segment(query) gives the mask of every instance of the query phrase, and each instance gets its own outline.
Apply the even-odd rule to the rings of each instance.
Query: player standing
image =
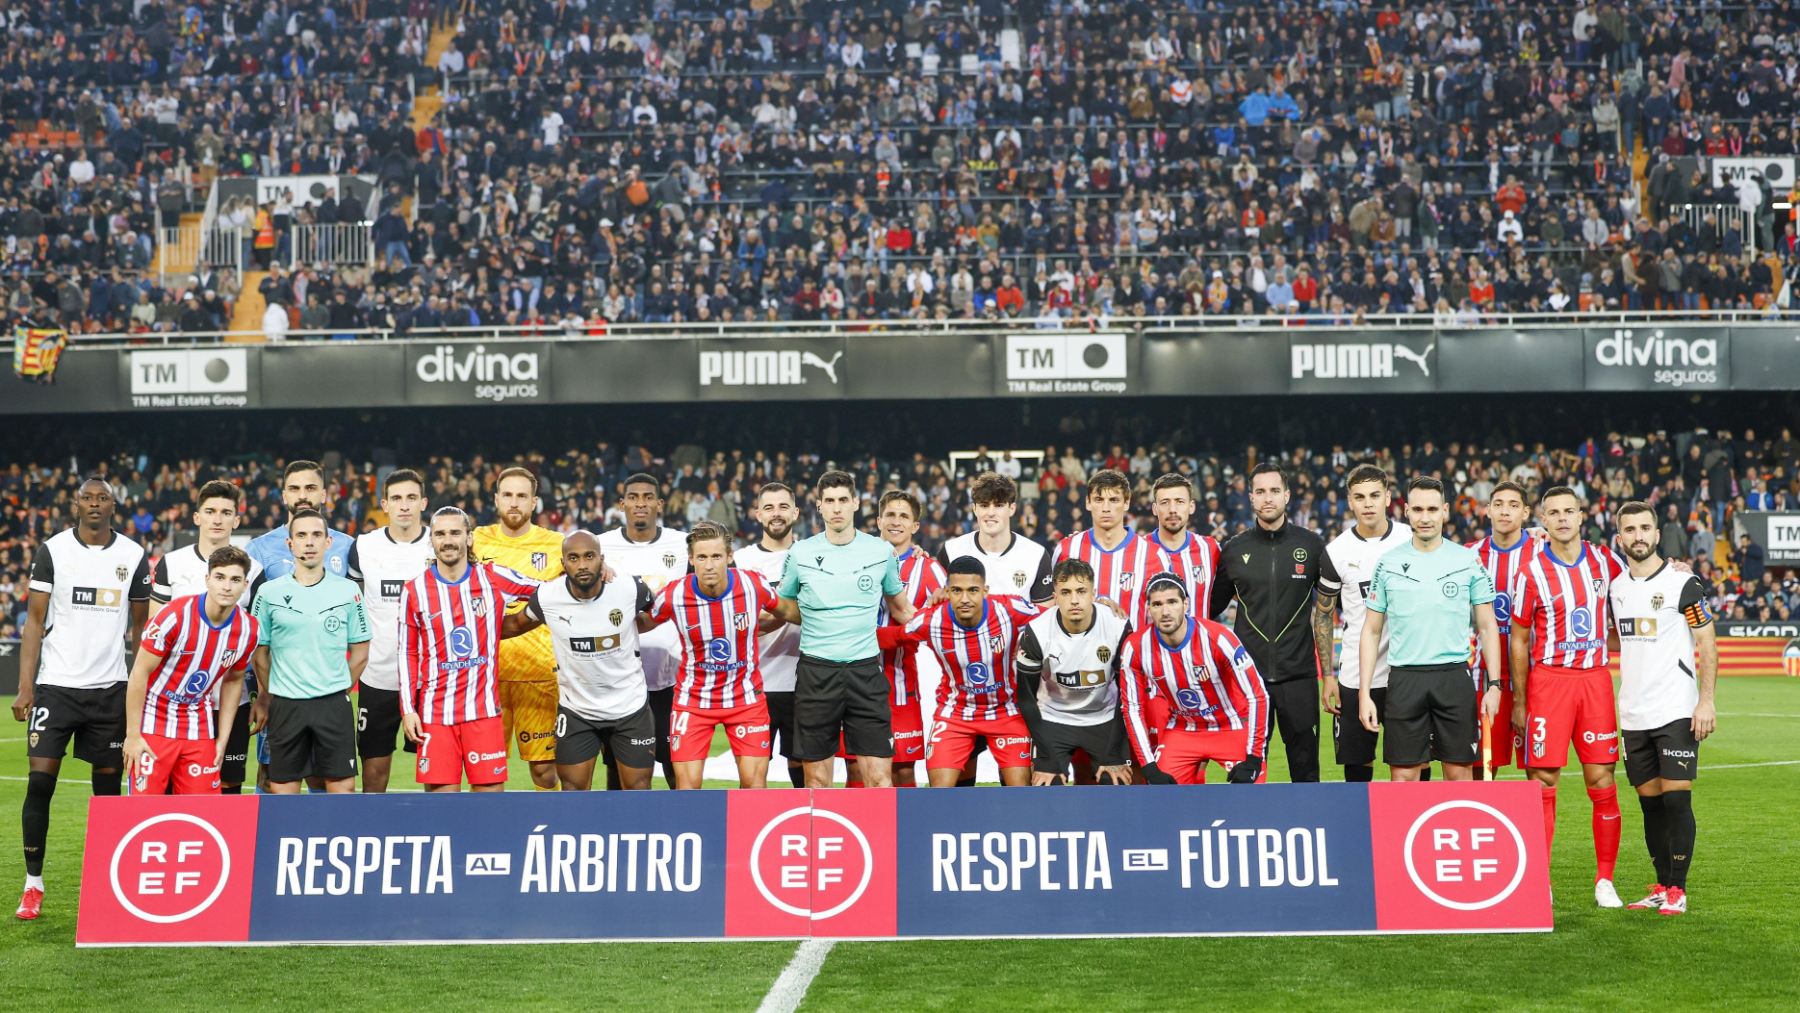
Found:
[[[804,769],[798,758],[794,724],[794,682],[799,653],[800,630],[786,622],[758,638],[765,697],[770,713],[771,735],[786,763],[791,786],[804,787]],[[734,552],[735,566],[759,574],[771,588],[778,584],[788,553],[795,540],[794,527],[800,518],[793,490],[785,483],[771,480],[760,487],[753,506],[763,534],[757,542]]]
[[[671,721],[670,754],[675,767],[676,789],[700,789],[716,728],[723,725],[739,772],[740,788],[765,788],[772,743],[769,711],[763,696],[757,631],[763,614],[775,605],[776,596],[758,574],[732,566],[731,536],[722,526],[702,521],[687,536],[692,575],[666,586],[658,596],[652,621],[675,625],[683,646],[682,667],[675,690]]]
[[[1619,708],[1624,737],[1626,775],[1637,791],[1644,816],[1644,836],[1658,877],[1646,897],[1628,906],[1634,909],[1656,909],[1665,916],[1687,913],[1687,881],[1696,835],[1691,789],[1698,770],[1698,745],[1716,729],[1714,694],[1718,664],[1716,632],[1705,586],[1694,574],[1674,571],[1658,553],[1659,529],[1653,509],[1643,501],[1623,503],[1616,516],[1620,544],[1627,560],[1627,573],[1612,582],[1610,594],[1619,633],[1621,660]]]
[[[911,644],[881,651],[883,667],[889,683],[893,744],[893,780],[897,786],[917,786],[915,764],[925,758],[925,739],[920,691],[920,650]],[[936,592],[946,584],[945,568],[913,542],[919,529],[922,503],[908,492],[892,489],[883,494],[878,507],[878,530],[882,539],[892,547],[905,599],[921,610]],[[884,604],[877,613],[880,625],[896,625]],[[847,757],[853,775],[855,771],[854,758]]]
[[[1094,774],[1115,784],[1132,784],[1131,758],[1120,705],[1119,678],[1124,643],[1131,630],[1126,619],[1109,608],[1096,607],[1093,567],[1077,558],[1058,562],[1052,573],[1055,609],[1031,619],[1020,638],[1016,662],[1020,686],[1020,700],[1034,747],[1033,785],[1051,785],[1067,777],[1076,752],[1084,754],[1096,768]]]
[[[971,485],[970,496],[976,523],[975,530],[949,539],[941,546],[937,559],[946,570],[955,559],[970,555],[982,563],[988,585],[996,595],[1012,595],[1036,602],[1046,601],[1051,597],[1050,576],[1053,560],[1043,544],[1013,530],[1010,523],[1017,510],[1017,486],[1012,478],[992,472],[977,474]]]
[[[528,764],[535,790],[556,790],[555,725],[558,709],[555,655],[548,631],[533,631],[500,644],[496,688],[503,723],[503,741],[515,742],[520,759]],[[540,584],[559,576],[562,536],[532,522],[540,507],[537,476],[524,467],[508,467],[500,473],[495,482],[494,507],[499,522],[475,529],[472,558],[482,563],[495,563]],[[525,605],[521,600],[512,607],[515,613]]]
[[[1328,649],[1318,656],[1324,674],[1324,710],[1333,715],[1334,748],[1346,782],[1372,782],[1377,738],[1359,721],[1361,699],[1365,694],[1373,701],[1379,722],[1385,721],[1390,673],[1388,637],[1382,637],[1367,691],[1361,690],[1360,648],[1368,596],[1379,559],[1390,550],[1412,539],[1411,529],[1388,518],[1390,496],[1387,472],[1365,463],[1352,469],[1345,483],[1354,524],[1328,543],[1321,564],[1313,618],[1315,646],[1332,644],[1336,611],[1340,604],[1346,621],[1336,665]],[[1422,776],[1429,779],[1429,767],[1425,767]]]
[[[95,475],[82,481],[74,502],[76,524],[46,540],[35,553],[30,570],[26,621],[21,635],[19,691],[11,707],[15,719],[26,723],[29,772],[22,810],[22,830],[26,880],[16,917],[26,921],[38,918],[44,896],[43,869],[51,806],[65,750],[73,737],[75,756],[92,764],[92,789],[95,796],[118,796],[126,722],[126,640],[139,637],[149,610],[150,574],[145,549],[112,527],[116,504],[110,483]]]
[[[608,562],[620,575],[640,578],[653,594],[687,574],[687,549],[685,532],[660,526],[664,505],[659,482],[653,475],[638,472],[625,479],[622,501],[627,523],[598,537]],[[661,627],[644,634],[639,640],[649,702],[656,727],[656,757],[670,786],[675,784],[669,749],[670,723],[674,686],[680,668],[681,654],[678,636],[673,627]],[[616,772],[608,765],[608,788],[618,787]]]
[[[1186,477],[1178,473],[1169,473],[1158,478],[1152,486],[1152,507],[1159,526],[1153,540],[1167,557],[1171,571],[1187,582],[1190,605],[1197,610],[1208,607],[1221,559],[1221,546],[1211,535],[1195,533],[1191,528],[1191,520],[1196,508],[1193,485]]]
[[[1151,576],[1147,588],[1151,626],[1126,638],[1120,676],[1128,734],[1146,780],[1153,784],[1204,784],[1206,763],[1219,762],[1231,783],[1256,783],[1265,779],[1264,759],[1268,742],[1268,693],[1249,652],[1235,634],[1221,624],[1192,615],[1184,580],[1170,572]],[[1152,727],[1159,699],[1167,716]]]
[[[400,625],[399,601],[404,588],[430,565],[434,557],[422,520],[427,504],[422,476],[410,469],[395,469],[383,479],[382,509],[388,515],[388,525],[356,537],[349,557],[348,576],[362,587],[364,605],[371,626],[369,656],[358,687],[358,754],[362,762],[362,790],[366,793],[384,793],[389,783],[392,759],[401,728],[399,643]],[[416,753],[416,744],[408,740],[404,748]]]
[[[617,770],[621,790],[649,790],[656,757],[655,723],[648,702],[643,665],[639,657],[639,629],[654,608],[654,596],[638,577],[606,579],[606,562],[597,536],[579,530],[565,537],[560,555],[564,577],[539,586],[522,611],[506,617],[505,637],[543,625],[549,629],[557,661],[559,709],[555,725],[557,775],[563,791],[589,791],[597,758],[605,753],[610,767]]]
[[[221,770],[239,713],[238,698],[242,695],[244,676],[258,642],[256,623],[238,603],[247,591],[251,560],[241,549],[228,545],[216,549],[209,559],[205,593],[181,596],[164,606],[146,629],[128,681],[126,708],[127,731],[122,755],[133,776],[133,792],[140,794],[220,794]]]
[[[1524,488],[1511,481],[1502,481],[1495,486],[1488,504],[1489,536],[1470,543],[1490,575],[1495,591],[1494,612],[1501,639],[1501,694],[1498,718],[1491,722],[1483,721],[1482,736],[1490,743],[1485,761],[1493,771],[1515,762],[1522,768],[1525,764],[1524,740],[1511,724],[1514,702],[1511,669],[1510,643],[1513,605],[1517,592],[1517,583],[1523,564],[1537,549],[1537,542],[1525,533],[1524,523],[1528,516]],[[1484,779],[1492,774],[1478,766],[1475,773],[1476,779]]]
[[[1614,780],[1619,738],[1608,665],[1607,614],[1610,584],[1624,569],[1609,551],[1581,540],[1584,505],[1572,488],[1556,485],[1541,495],[1538,510],[1549,540],[1523,566],[1514,605],[1510,647],[1515,690],[1512,724],[1528,743],[1527,772],[1541,784],[1547,840],[1554,840],[1557,785],[1573,739],[1591,802],[1596,867],[1595,902],[1602,908],[1622,908],[1613,881],[1621,833],[1621,819]]]
[[[198,493],[194,518],[198,534],[197,542],[164,553],[153,570],[151,600],[160,606],[180,597],[207,593],[211,556],[219,549],[231,545],[231,533],[241,524],[242,491],[233,483],[215,479],[204,484]],[[230,740],[219,770],[222,794],[240,794],[246,775],[251,722],[248,709],[253,693],[244,685],[240,694],[240,710],[227,725],[219,714],[213,719],[229,730]],[[255,584],[262,568],[246,555],[248,570],[245,589]],[[215,708],[221,683],[214,683]]]
[[[1154,538],[1140,535],[1130,527],[1131,485],[1124,473],[1106,468],[1091,475],[1087,484],[1086,505],[1093,526],[1062,538],[1052,555],[1052,566],[1071,558],[1087,563],[1093,571],[1095,597],[1119,603],[1134,626],[1148,626],[1144,585],[1152,574],[1169,571],[1172,565]]]
[[[499,564],[470,562],[472,523],[459,507],[439,507],[431,519],[430,536],[435,562],[404,587],[399,604],[402,727],[409,738],[420,744],[416,779],[429,792],[458,790],[466,774],[472,792],[502,791],[507,778],[507,744],[496,691],[496,663],[508,606],[529,598],[540,585]]]
[[[985,739],[999,766],[1003,786],[1027,786],[1031,781],[1032,750],[1030,732],[1018,702],[1016,665],[1018,641],[1030,621],[1040,613],[1035,605],[1014,596],[989,596],[983,563],[970,555],[955,559],[949,567],[944,601],[911,617],[904,627],[884,626],[878,635],[883,648],[896,648],[906,644],[926,644],[936,653],[945,675],[924,758],[931,787],[956,787],[978,739]]]
[[[1385,637],[1392,667],[1383,755],[1394,781],[1418,781],[1433,757],[1441,762],[1446,780],[1469,780],[1478,754],[1481,718],[1495,715],[1499,700],[1499,637],[1493,614],[1491,578],[1473,551],[1441,538],[1448,510],[1444,486],[1436,478],[1420,477],[1409,483],[1406,499],[1411,538],[1382,556],[1376,565],[1367,599],[1358,655],[1362,682],[1372,687]],[[1479,699],[1468,675],[1468,646],[1472,633],[1477,636],[1489,672]],[[1372,692],[1359,700],[1359,722],[1372,737],[1383,722]]]
[[[360,591],[351,580],[327,571],[327,551],[333,540],[322,515],[309,507],[295,511],[286,525],[292,572],[261,582],[251,609],[262,636],[252,657],[259,692],[252,706],[253,730],[265,730],[269,759],[263,768],[272,794],[298,794],[300,780],[310,774],[322,778],[326,792],[345,793],[355,790],[355,715],[348,696],[367,661],[370,630]]]

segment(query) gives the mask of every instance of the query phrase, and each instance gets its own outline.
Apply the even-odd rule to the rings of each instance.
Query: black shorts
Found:
[[[671,764],[670,741],[671,717],[675,687],[671,687],[647,691],[647,702],[654,725],[655,750],[654,755],[655,762],[666,767]]]
[[[555,725],[557,765],[571,766],[588,762],[605,751],[611,761],[636,769],[650,769],[656,761],[655,723],[649,701],[632,715],[614,720],[596,720],[583,717],[564,706],[559,708]]]
[[[296,782],[315,775],[332,781],[354,777],[356,772],[356,714],[347,692],[338,692],[315,698],[294,699],[271,695],[267,731],[270,782]]]
[[[220,783],[228,785],[242,785],[245,781],[247,770],[247,760],[250,737],[250,709],[247,700],[238,708],[226,745],[226,752],[220,770]],[[215,710],[215,723],[221,714]]]
[[[775,750],[780,755],[790,760],[797,759],[797,745],[794,721],[795,714],[794,705],[795,693],[791,691],[774,691],[764,693],[771,719],[771,734],[777,744]]]
[[[82,689],[36,684],[33,706],[27,717],[27,755],[31,757],[63,759],[70,739],[74,740],[74,756],[99,768],[120,769],[123,763],[122,749],[126,730],[126,683],[122,682],[101,688]]]
[[[802,655],[797,664],[794,715],[797,732],[798,758],[804,762],[828,760],[839,754],[841,734],[843,751],[859,757],[892,758],[893,748],[889,687],[879,656],[849,663],[832,662]]]
[[[1361,689],[1354,687],[1341,687],[1339,713],[1333,716],[1333,738],[1336,762],[1342,766],[1370,766],[1375,762],[1378,733],[1368,731],[1361,723],[1359,713]],[[1368,691],[1377,711],[1378,721],[1386,723],[1388,687],[1379,687]]]
[[[1478,701],[1474,678],[1465,664],[1453,663],[1443,665],[1396,668],[1391,673],[1387,693],[1383,758],[1389,765],[1418,766],[1434,761],[1464,765],[1476,763],[1479,747]]]
[[[1639,786],[1658,778],[1675,781],[1690,781],[1697,778],[1699,741],[1693,735],[1690,718],[1681,718],[1658,728],[1646,730],[1625,730],[1623,734],[1625,771],[1630,784]]]
[[[357,689],[357,747],[359,757],[366,761],[373,758],[388,758],[394,753],[397,740],[407,753],[417,753],[417,744],[401,736],[401,709],[397,690],[374,689],[365,685]]]
[[[1129,762],[1131,758],[1122,721],[1116,720],[1088,726],[1069,725],[1045,719],[1039,721],[1033,737],[1034,757],[1033,770],[1040,773],[1067,774],[1075,751],[1085,752],[1095,767],[1120,765]]]

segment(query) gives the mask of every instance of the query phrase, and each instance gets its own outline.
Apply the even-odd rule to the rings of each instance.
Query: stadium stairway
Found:
[[[434,76],[432,83],[416,90],[413,98],[410,123],[415,134],[431,125],[444,104],[442,91]],[[457,35],[455,22],[447,25],[437,25],[433,27],[428,43],[425,64],[434,74],[437,63]],[[401,213],[408,221],[412,221],[412,197],[406,197],[403,202]]]
[[[158,243],[148,272],[150,276],[158,278],[168,275],[192,274],[199,249],[197,243],[192,250],[162,245],[158,236]],[[185,212],[180,215],[179,227],[184,235],[197,231],[204,218],[204,212]]]
[[[260,292],[260,285],[269,272],[257,270],[245,270],[240,295],[234,307],[228,330],[235,332],[251,332],[242,334],[234,334],[226,338],[227,343],[262,343],[266,340],[262,335],[262,318],[266,307],[264,299]]]

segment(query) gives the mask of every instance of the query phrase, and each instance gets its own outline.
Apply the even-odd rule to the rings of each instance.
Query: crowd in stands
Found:
[[[704,518],[724,525],[746,543],[761,536],[753,511],[757,489],[770,480],[794,486],[802,507],[801,536],[816,531],[810,483],[826,467],[842,467],[856,475],[865,496],[860,521],[872,529],[879,494],[890,487],[907,488],[926,504],[918,540],[930,549],[973,525],[966,491],[973,473],[991,468],[1016,478],[1020,492],[1016,528],[1047,543],[1086,526],[1085,483],[1096,470],[1112,467],[1129,475],[1138,493],[1133,516],[1142,531],[1155,525],[1146,505],[1151,481],[1170,470],[1190,475],[1198,491],[1194,528],[1222,539],[1253,524],[1244,478],[1256,462],[1274,458],[1290,475],[1292,522],[1331,533],[1349,524],[1342,483],[1352,465],[1371,460],[1401,479],[1425,473],[1443,478],[1453,494],[1449,536],[1466,542],[1485,534],[1485,505],[1496,481],[1513,480],[1535,493],[1554,484],[1571,484],[1589,504],[1588,538],[1605,541],[1613,534],[1611,511],[1626,499],[1645,498],[1664,519],[1661,552],[1688,561],[1714,585],[1723,614],[1783,621],[1800,614],[1800,579],[1767,566],[1763,548],[1750,541],[1740,515],[1747,510],[1800,510],[1800,443],[1792,429],[1598,434],[1569,446],[1486,438],[1351,445],[1331,436],[1278,450],[1252,445],[1228,451],[1208,449],[1212,441],[1172,426],[1169,438],[1122,443],[1119,437],[1144,425],[1089,426],[1074,414],[1043,434],[1055,442],[1008,449],[954,444],[898,455],[882,449],[880,427],[861,448],[825,457],[815,437],[745,445],[742,429],[732,437],[702,435],[657,446],[602,439],[555,447],[535,425],[480,426],[488,441],[476,452],[441,428],[418,424],[414,443],[397,452],[394,431],[366,423],[306,428],[289,419],[275,438],[247,446],[203,419],[167,423],[167,454],[85,452],[55,459],[15,459],[0,472],[0,634],[14,628],[26,596],[26,567],[36,543],[71,523],[73,498],[82,475],[98,472],[111,480],[119,503],[119,528],[161,552],[193,538],[192,495],[206,480],[221,476],[241,485],[248,499],[240,536],[277,526],[285,520],[278,487],[286,459],[317,458],[327,470],[328,516],[341,531],[362,532],[386,522],[379,503],[379,478],[396,466],[416,467],[428,478],[430,503],[461,505],[482,524],[494,522],[491,488],[501,468],[522,463],[540,475],[543,508],[536,522],[558,531],[603,530],[622,524],[621,488],[631,473],[650,472],[663,484],[666,525],[685,530]],[[1392,511],[1403,516],[1398,485]]]
[[[8,133],[35,124],[78,131],[78,147],[9,147],[0,160],[4,317],[97,330],[192,329],[227,303],[235,279],[189,278],[166,291],[147,276],[149,209],[222,173],[358,172],[377,177],[384,196],[373,224],[374,265],[302,264],[263,286],[306,329],[767,320],[1218,315],[1352,319],[1411,312],[1461,323],[1500,313],[1619,309],[1752,310],[1781,308],[1796,235],[1784,203],[1792,178],[1713,186],[1712,157],[1799,154],[1800,6],[1778,3],[1176,0],[620,0],[614,3],[426,0],[101,1],[11,3],[0,58],[0,116]],[[448,101],[428,125],[409,122],[412,88],[437,81]],[[434,20],[452,27],[454,42],[425,67]],[[300,206],[284,218],[312,222],[319,210]]]

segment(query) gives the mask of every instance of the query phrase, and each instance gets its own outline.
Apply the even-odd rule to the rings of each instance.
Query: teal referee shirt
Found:
[[[1389,636],[1389,661],[1396,668],[1466,663],[1470,657],[1470,640],[1473,629],[1472,607],[1494,601],[1493,581],[1474,550],[1443,540],[1436,550],[1421,553],[1410,540],[1386,552],[1378,561],[1366,605],[1370,611],[1386,614],[1385,629]]]
[[[899,594],[903,589],[891,545],[879,538],[859,531],[849,543],[836,546],[822,533],[796,543],[788,553],[778,591],[781,597],[796,601],[802,614],[800,651],[804,655],[824,661],[850,663],[877,657],[880,653],[876,633],[879,608],[885,595]]]

